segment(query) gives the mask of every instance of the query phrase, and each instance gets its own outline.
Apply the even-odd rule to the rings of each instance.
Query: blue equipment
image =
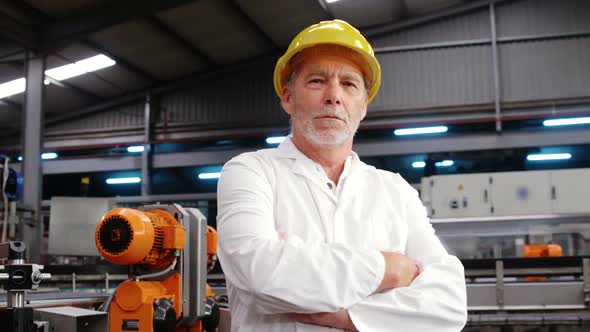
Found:
[[[8,200],[13,201],[18,201],[21,196],[23,188],[23,178],[18,172],[13,169],[8,168],[8,174],[5,187],[2,193],[2,186],[4,183],[4,175],[5,173],[4,168],[6,164],[7,156],[0,154],[0,192],[1,196],[5,196]]]

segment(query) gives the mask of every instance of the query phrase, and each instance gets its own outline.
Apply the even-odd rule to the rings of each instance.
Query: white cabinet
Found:
[[[421,197],[432,218],[447,218],[530,215],[590,213],[590,168],[549,171],[527,171],[435,176],[422,179],[421,188]]]
[[[492,174],[492,193],[493,215],[499,216],[514,215],[537,214],[551,214],[551,193],[550,176],[548,171],[524,171],[522,172],[510,172],[496,173]]]
[[[573,169],[569,170],[551,171],[551,181],[552,209],[554,213],[590,213],[590,169]]]
[[[466,175],[446,176],[432,176],[422,183],[422,190],[430,193],[430,202],[424,202],[428,209],[430,216],[436,218],[449,218],[464,217],[487,216],[491,216],[490,178],[489,174],[470,174]]]

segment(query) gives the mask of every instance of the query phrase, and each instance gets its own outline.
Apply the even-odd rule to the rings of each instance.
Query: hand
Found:
[[[382,252],[385,259],[385,273],[381,283],[376,291],[376,293],[395,288],[405,287],[409,286],[414,279],[419,275],[419,268],[417,264],[405,255],[393,252]]]
[[[349,331],[358,331],[354,325],[346,309],[341,309],[340,311],[331,313],[332,312],[312,313],[311,314],[293,313],[288,316],[292,319],[302,323],[315,325],[327,327],[331,327]]]

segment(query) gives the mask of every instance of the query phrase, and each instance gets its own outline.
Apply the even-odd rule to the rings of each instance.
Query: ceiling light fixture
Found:
[[[50,153],[42,153],[41,158],[44,160],[56,159],[58,156],[58,154],[53,152],[48,152]]]
[[[573,156],[569,153],[553,153],[551,154],[531,154],[527,155],[527,160],[530,161],[539,161],[558,160],[566,160],[571,158]]]
[[[210,173],[199,173],[198,176],[199,179],[204,180],[217,179],[219,178],[221,173],[219,172],[212,172]]]
[[[116,62],[110,58],[102,54],[100,54],[74,63],[73,63],[51,69],[45,71],[45,75],[55,80],[59,81],[91,72],[111,66],[116,64]],[[26,89],[26,79],[24,77],[0,84],[0,99],[24,92]],[[47,86],[50,82],[50,80],[44,79],[43,83]]]
[[[110,178],[106,179],[106,183],[111,185],[114,184],[132,184],[139,183],[141,182],[141,178],[137,177],[125,177],[123,178]]]
[[[412,167],[415,168],[424,168],[426,165],[427,164],[423,161],[416,161],[412,163]]]
[[[399,136],[411,135],[430,134],[439,133],[443,133],[448,131],[448,127],[444,126],[434,126],[430,127],[423,127],[409,128],[397,129],[394,131],[394,135]]]
[[[579,117],[575,118],[567,118],[551,119],[545,120],[543,121],[543,125],[548,127],[553,126],[575,125],[584,124],[590,124],[590,117]]]
[[[45,72],[46,75],[54,79],[59,81],[78,76],[104,68],[114,65],[117,62],[102,54],[100,54],[74,63],[62,66],[47,70]]]
[[[24,92],[26,88],[26,81],[24,78],[21,78],[0,84],[0,99],[13,95]]]
[[[144,146],[129,146],[128,148],[127,146],[127,151],[131,153],[136,153],[145,151],[144,150]]]
[[[288,136],[274,136],[272,137],[267,137],[266,139],[266,143],[269,144],[279,144],[283,142],[286,138]]]
[[[453,165],[454,163],[454,161],[450,160],[442,160],[444,161],[437,162],[436,161],[435,166],[440,167],[448,167]]]

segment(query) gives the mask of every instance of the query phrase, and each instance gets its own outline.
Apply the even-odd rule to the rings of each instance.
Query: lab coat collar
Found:
[[[279,158],[293,159],[294,161],[292,169],[294,173],[302,175],[314,180],[318,178],[317,175],[310,173],[315,170],[319,165],[301,152],[294,144],[291,137],[289,136],[277,147],[276,156]],[[347,172],[346,176],[350,176],[356,171],[369,166],[361,162],[357,154],[353,151],[351,151],[351,155],[350,168]]]

